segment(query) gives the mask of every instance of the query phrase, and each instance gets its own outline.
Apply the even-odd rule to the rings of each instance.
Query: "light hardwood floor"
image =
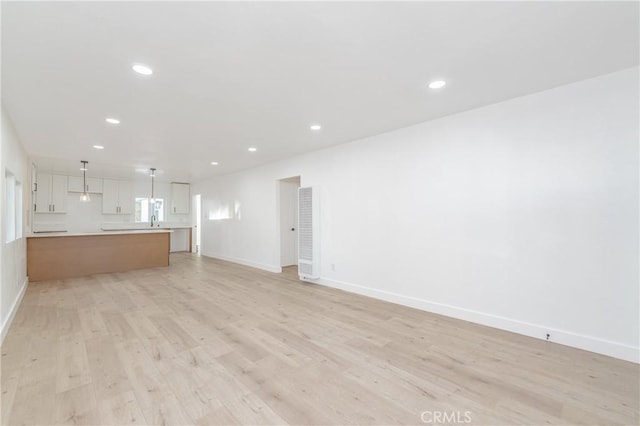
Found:
[[[385,424],[422,424],[422,420],[471,420],[471,424],[638,424],[638,365],[315,285],[298,282],[293,270],[275,274],[188,254],[174,254],[170,267],[31,284],[2,347],[2,424],[10,424]]]

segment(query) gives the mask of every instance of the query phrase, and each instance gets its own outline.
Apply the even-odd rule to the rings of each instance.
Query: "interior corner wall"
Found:
[[[30,220],[29,208],[31,199],[30,192],[29,162],[25,151],[12,123],[10,118],[2,105],[1,111],[0,132],[0,162],[2,166],[1,175],[0,203],[2,207],[0,233],[1,259],[2,257],[0,299],[0,318],[1,322],[0,341],[3,341],[18,307],[27,285],[26,256],[26,236],[29,232]],[[6,215],[5,193],[6,189],[5,175],[8,169],[22,185],[23,215],[22,222],[23,226],[22,238],[6,243],[6,225],[4,219]]]
[[[202,194],[202,254],[279,272],[279,247],[276,186],[278,179],[300,175],[302,186],[315,185],[321,189],[321,278],[319,283],[543,339],[548,332],[551,341],[638,362],[639,344],[639,263],[638,184],[639,96],[638,68],[633,68],[325,149],[253,169],[196,183],[194,192]]]

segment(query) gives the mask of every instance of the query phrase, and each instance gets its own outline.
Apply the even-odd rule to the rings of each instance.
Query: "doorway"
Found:
[[[194,225],[193,229],[192,238],[192,252],[197,254],[199,256],[201,253],[201,194],[197,194],[192,197],[192,209],[193,215],[192,220]]]
[[[297,266],[298,261],[298,189],[300,186],[300,176],[278,180],[279,193],[280,221],[280,235],[281,267]]]

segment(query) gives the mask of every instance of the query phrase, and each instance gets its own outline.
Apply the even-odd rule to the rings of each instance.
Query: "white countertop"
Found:
[[[130,230],[140,230],[151,229],[150,224],[138,223],[120,223],[108,224],[104,223],[100,226],[103,231]],[[159,227],[154,225],[153,229],[184,229],[191,228],[193,225],[185,224],[175,224],[167,223],[165,224],[161,223]]]
[[[78,233],[60,232],[56,232],[34,233],[28,236],[28,238],[55,237],[64,237],[87,236],[121,235],[135,234],[156,233],[169,233],[174,232],[169,229],[157,228],[149,229],[124,230],[110,231],[94,232]]]

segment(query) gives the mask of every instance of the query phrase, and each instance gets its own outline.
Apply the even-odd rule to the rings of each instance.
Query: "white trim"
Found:
[[[201,252],[201,256],[208,257],[233,263],[235,263],[267,271],[277,273],[282,273],[282,268],[278,266],[269,265],[265,264],[257,263],[243,259],[217,255],[213,255],[202,253]]]
[[[545,340],[548,332],[551,336],[550,341],[564,345],[602,354],[640,364],[640,349],[620,343],[568,331],[525,322],[513,319],[426,300],[344,282],[323,278],[315,280],[304,280],[306,281],[359,294],[386,301],[430,312],[524,335]]]
[[[22,287],[9,312],[9,314],[3,324],[0,333],[0,344],[3,343],[7,333],[23,298],[25,293],[28,286],[29,281],[28,277],[25,277]]]

